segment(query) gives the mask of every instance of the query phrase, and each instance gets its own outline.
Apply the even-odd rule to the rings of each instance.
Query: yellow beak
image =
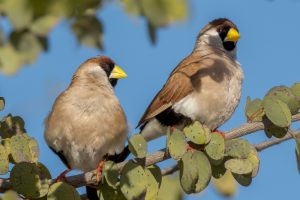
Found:
[[[226,37],[224,41],[238,42],[237,41],[239,40],[240,36],[237,30],[233,28],[231,28],[228,32]]]
[[[120,66],[115,65],[111,73],[109,78],[112,78],[119,79],[127,77],[127,75],[124,71],[124,70],[119,67]]]

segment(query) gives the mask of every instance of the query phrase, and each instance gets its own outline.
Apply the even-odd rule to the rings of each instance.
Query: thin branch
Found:
[[[177,164],[174,165],[166,168],[165,168],[161,170],[162,175],[164,176],[172,174],[178,170],[179,169]]]
[[[241,137],[254,132],[264,129],[264,124],[261,122],[256,122],[252,123],[248,123],[244,124],[239,127],[226,132],[225,137],[226,140]],[[87,185],[93,185],[97,184],[95,175],[95,171],[91,171],[84,174],[80,174],[72,176],[67,177],[66,181],[75,187],[79,187]],[[162,149],[152,154],[147,156],[145,160],[145,165],[148,166],[169,159],[170,157],[166,151],[166,149]],[[292,136],[288,135],[281,139],[276,139],[269,141],[264,142],[260,144],[254,146],[260,151],[268,147],[278,144],[291,138]],[[0,191],[5,191],[11,188],[11,185],[8,180],[0,179]],[[129,160],[117,164],[117,168],[120,172],[124,166]],[[300,112],[292,117],[292,121],[300,121]],[[165,169],[167,173],[171,169]],[[294,133],[300,134],[299,130]]]
[[[260,152],[261,151],[272,146],[276,145],[293,138],[295,136],[296,138],[299,134],[300,136],[300,129],[299,129],[295,131],[294,130],[293,135],[289,134],[287,134],[282,138],[278,139],[278,138],[271,140],[266,141],[255,145],[253,145],[256,149],[256,150]]]

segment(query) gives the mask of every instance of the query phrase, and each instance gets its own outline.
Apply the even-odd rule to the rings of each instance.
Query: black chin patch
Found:
[[[115,87],[118,81],[118,79],[112,78],[109,79],[111,85],[114,87]]]
[[[228,41],[224,41],[223,44],[224,49],[228,50],[226,51],[231,51],[235,48],[236,44],[235,42]]]

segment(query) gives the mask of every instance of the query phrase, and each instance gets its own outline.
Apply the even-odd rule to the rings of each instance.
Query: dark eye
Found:
[[[107,76],[109,76],[112,70],[113,69],[109,66],[111,65],[106,64],[108,63],[103,62],[101,64],[100,62],[100,67],[106,72]]]
[[[220,37],[222,40],[223,42],[225,38],[226,38],[227,34],[230,29],[230,27],[228,26],[223,26],[218,29],[218,30]]]

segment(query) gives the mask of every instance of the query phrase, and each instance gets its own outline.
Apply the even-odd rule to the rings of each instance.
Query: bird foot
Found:
[[[97,167],[96,172],[96,179],[98,183],[102,180],[101,179],[100,175],[102,174],[103,166],[105,161],[103,160],[101,161],[100,161]]]
[[[173,132],[175,128],[172,126],[170,126],[170,133],[174,133]]]
[[[67,169],[65,170],[55,179],[54,179],[53,183],[55,183],[63,181],[63,180],[66,181],[66,174],[70,172],[71,171],[73,170],[71,169]]]
[[[225,133],[216,129],[217,130],[212,131],[217,133],[220,134],[225,140]]]
[[[187,144],[186,150],[188,151],[186,152],[190,152],[194,151],[194,148],[189,144]]]

